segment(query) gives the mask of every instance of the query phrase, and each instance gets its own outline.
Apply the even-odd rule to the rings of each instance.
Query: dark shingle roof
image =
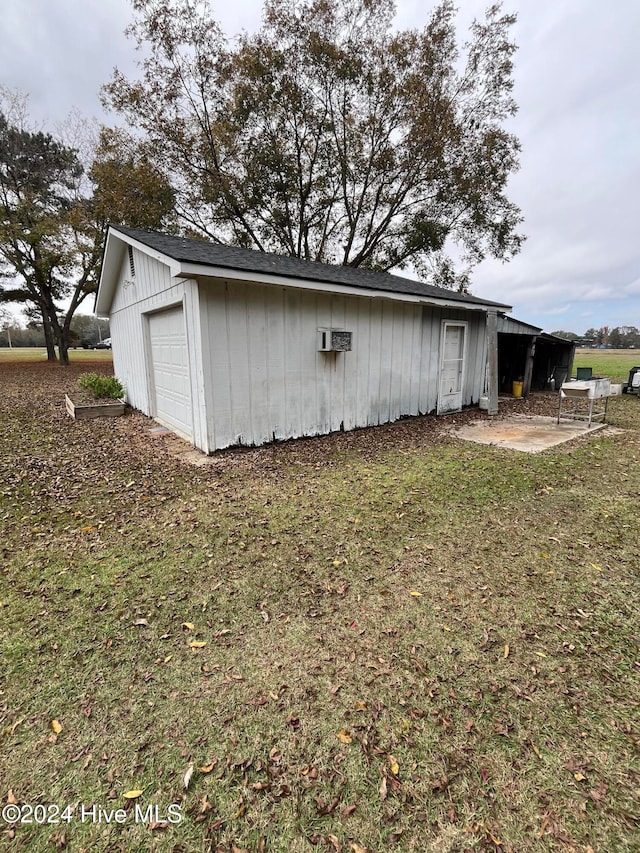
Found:
[[[382,272],[310,261],[258,251],[213,243],[206,241],[168,235],[158,232],[115,226],[111,226],[112,230],[119,232],[177,261],[253,273],[270,274],[295,279],[302,279],[371,290],[379,290],[471,304],[509,308],[510,306],[438,287],[422,282]]]

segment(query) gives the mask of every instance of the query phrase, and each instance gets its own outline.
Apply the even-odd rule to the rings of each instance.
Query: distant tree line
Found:
[[[7,347],[19,348],[24,347],[46,347],[46,339],[43,324],[32,319],[24,325],[0,310],[0,348]],[[69,335],[69,347],[92,348],[102,340],[110,336],[108,319],[99,319],[90,315],[77,314],[71,319]]]
[[[583,336],[571,331],[558,330],[551,333],[555,336],[581,343],[591,343],[595,346],[607,346],[614,349],[640,349],[640,330],[634,326],[622,326],[611,328],[607,326],[599,328],[588,328]]]

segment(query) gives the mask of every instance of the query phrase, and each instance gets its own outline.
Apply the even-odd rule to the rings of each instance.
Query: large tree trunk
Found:
[[[68,335],[64,334],[65,330],[62,328],[58,343],[59,364],[63,366],[68,366],[70,362],[68,353],[69,345]]]
[[[55,339],[54,332],[50,318],[49,318],[45,309],[41,306],[41,310],[47,353],[47,360],[55,362],[57,358],[55,346]]]
[[[69,328],[66,322],[61,324],[55,310],[55,306],[52,302],[50,318],[58,349],[58,361],[61,366],[69,366],[69,357],[68,352],[70,339]]]

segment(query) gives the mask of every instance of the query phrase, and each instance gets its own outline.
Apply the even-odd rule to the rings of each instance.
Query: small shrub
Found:
[[[117,378],[94,373],[81,374],[77,381],[78,386],[83,389],[92,393],[95,398],[102,398],[119,399],[123,397],[124,391],[123,387]]]

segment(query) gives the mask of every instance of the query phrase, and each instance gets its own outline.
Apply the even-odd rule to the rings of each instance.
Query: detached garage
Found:
[[[497,316],[510,307],[389,274],[312,262],[112,225],[107,235],[95,313],[110,319],[115,374],[126,387],[128,402],[206,452],[234,445],[258,445],[272,441],[386,423],[408,415],[455,412],[488,396],[490,410],[497,410],[498,382]]]

